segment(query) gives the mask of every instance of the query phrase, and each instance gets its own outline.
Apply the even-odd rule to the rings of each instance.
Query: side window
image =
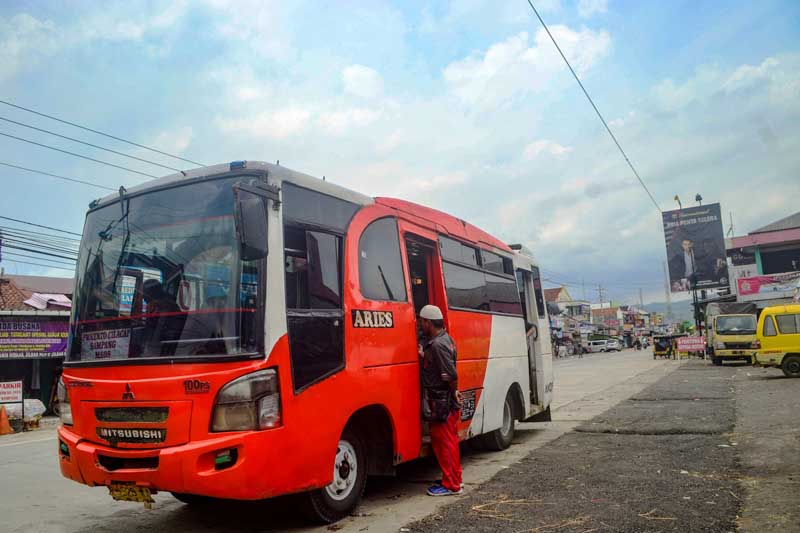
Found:
[[[538,267],[532,267],[533,282],[536,301],[538,315],[541,319],[545,317],[545,303],[541,283],[541,279]]]
[[[479,266],[477,249],[461,243],[455,240],[446,237],[440,236],[439,239],[442,258],[463,263],[474,266]]]
[[[294,390],[298,391],[339,370],[344,368],[342,294],[342,237],[331,233],[317,231],[294,225],[284,225],[286,307],[289,343]]]
[[[512,260],[502,256],[485,250],[481,250],[482,264],[483,268],[487,271],[512,275],[514,274]]]
[[[522,307],[520,301],[520,297],[515,280],[499,276],[488,274],[485,274],[487,293],[490,307],[490,311],[507,314],[522,315]]]
[[[772,316],[765,317],[763,335],[766,336],[776,336],[777,332],[775,326]]]
[[[796,318],[797,315],[791,314],[783,314],[781,315],[775,315],[777,322],[778,329],[781,334],[793,334],[798,333],[797,323]]]
[[[373,300],[394,301],[407,301],[405,282],[396,219],[386,217],[375,221],[368,225],[361,236],[359,242],[359,282],[361,294],[365,297]]]
[[[443,266],[448,303],[450,307],[487,311],[491,310],[487,293],[485,276],[483,272],[450,263],[444,261]]]

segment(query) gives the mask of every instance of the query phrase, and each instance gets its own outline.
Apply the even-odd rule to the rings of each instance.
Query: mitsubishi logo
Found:
[[[129,384],[126,384],[125,389],[125,391],[122,396],[122,400],[134,400],[135,398],[134,394],[133,393]]]

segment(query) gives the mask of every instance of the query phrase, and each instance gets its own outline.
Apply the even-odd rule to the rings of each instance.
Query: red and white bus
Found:
[[[465,399],[459,430],[460,439],[479,438],[489,447],[502,450],[511,443],[516,421],[548,418],[553,385],[548,319],[536,262],[519,246],[511,247],[459,218],[403,200],[369,197],[280,166],[250,161],[208,167],[165,177],[91,203],[86,219],[76,280],[68,355],[59,387],[63,423],[58,432],[62,475],[89,486],[108,486],[113,498],[148,502],[155,491],[169,491],[185,503],[196,504],[219,498],[252,500],[305,492],[309,509],[321,520],[335,521],[357,506],[369,474],[392,474],[394,466],[427,454],[426,426],[420,419],[417,311],[428,302],[439,306],[458,349],[459,388]]]

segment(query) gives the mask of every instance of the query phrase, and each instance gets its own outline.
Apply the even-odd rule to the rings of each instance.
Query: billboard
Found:
[[[67,319],[51,319],[30,316],[32,317],[0,317],[0,359],[32,359],[62,357],[66,354],[67,340],[69,327]]]
[[[692,280],[695,280],[697,289],[729,287],[729,280],[720,206],[716,203],[663,212],[663,223],[669,270],[671,292],[687,291],[692,289]]]

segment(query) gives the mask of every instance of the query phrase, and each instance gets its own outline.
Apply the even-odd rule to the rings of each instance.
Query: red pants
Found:
[[[442,471],[442,486],[452,491],[459,491],[462,483],[462,471],[460,461],[460,456],[458,432],[458,423],[460,419],[460,409],[451,412],[446,421],[441,423],[430,423],[431,443],[436,457]]]

